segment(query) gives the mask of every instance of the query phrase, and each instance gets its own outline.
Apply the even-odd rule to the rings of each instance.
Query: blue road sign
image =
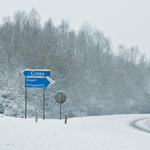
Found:
[[[50,76],[51,71],[49,70],[33,70],[25,69],[27,70],[23,70],[23,74],[26,76]]]
[[[45,78],[25,78],[25,87],[28,88],[45,88],[55,83],[56,82],[51,79],[47,77]]]

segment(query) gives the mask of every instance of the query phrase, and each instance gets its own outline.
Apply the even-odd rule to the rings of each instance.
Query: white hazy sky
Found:
[[[62,19],[68,20],[72,29],[78,31],[81,25],[86,22],[104,32],[104,35],[110,37],[115,50],[119,44],[123,44],[127,47],[138,46],[141,53],[145,53],[150,60],[150,0],[0,0],[0,23],[2,23],[2,19],[4,16],[8,16],[12,17],[16,11],[21,10],[19,11],[25,10],[28,14],[33,7],[38,13],[41,17],[41,21],[42,23],[46,21],[51,17],[55,25],[59,24]]]

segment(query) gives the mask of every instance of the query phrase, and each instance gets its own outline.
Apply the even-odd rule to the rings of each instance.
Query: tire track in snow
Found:
[[[150,130],[146,129],[145,128],[140,126],[140,125],[137,124],[140,122],[141,122],[145,121],[144,123],[146,124],[144,125],[148,125],[146,126],[150,128],[149,124],[148,123],[150,120],[147,121],[144,120],[150,119],[150,118],[142,118],[140,119],[134,120],[134,121],[130,123],[130,126],[134,128],[135,129],[139,129],[137,130],[143,131],[149,133],[150,133]]]

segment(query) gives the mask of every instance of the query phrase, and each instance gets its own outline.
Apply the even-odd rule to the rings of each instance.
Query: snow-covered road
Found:
[[[25,119],[17,118],[13,118],[0,115],[0,150],[61,150],[149,150],[150,148],[150,115],[146,114],[145,115],[141,114],[135,115],[120,115],[104,116],[100,116],[77,118],[71,118],[68,120],[68,124],[64,124],[64,120],[57,120],[53,119],[49,120],[45,120],[39,119],[37,123],[35,122],[35,118],[30,118]]]
[[[150,133],[150,117],[146,118],[143,118],[135,120],[133,122],[132,121],[130,125],[134,128],[145,132]]]

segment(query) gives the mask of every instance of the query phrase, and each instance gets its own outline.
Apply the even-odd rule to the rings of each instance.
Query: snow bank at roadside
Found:
[[[37,123],[35,122],[35,118],[30,118],[25,119],[19,118],[13,118],[2,115],[0,115],[0,134],[1,132],[0,140],[0,144],[1,150],[50,150],[48,149],[57,150],[101,150],[99,149],[106,150],[149,150],[150,145],[149,140],[150,142],[150,137],[148,133],[140,131],[131,127],[130,124],[133,121],[142,118],[146,118],[150,117],[150,115],[124,115],[102,116],[89,117],[77,118],[72,118],[68,120],[68,124],[64,124],[64,120],[57,120],[53,119],[49,120],[45,120],[39,119]]]

